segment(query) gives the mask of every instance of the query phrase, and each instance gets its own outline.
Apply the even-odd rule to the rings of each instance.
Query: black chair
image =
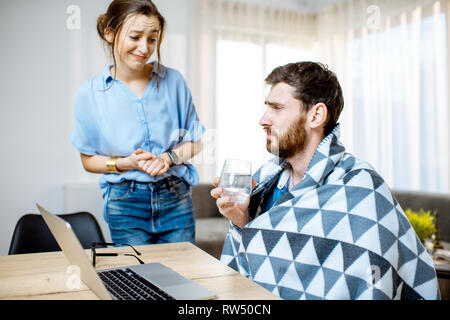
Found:
[[[37,214],[26,214],[20,218],[15,227],[10,246],[8,255],[16,254],[37,253],[41,252],[60,251],[61,250],[41,215]],[[105,242],[104,236],[98,223],[94,216],[88,212],[79,212],[70,214],[57,215],[69,223],[84,249],[90,249],[92,241]]]

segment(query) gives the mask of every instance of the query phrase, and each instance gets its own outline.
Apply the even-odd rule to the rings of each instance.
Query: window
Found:
[[[273,157],[266,149],[265,134],[258,122],[266,109],[264,103],[268,88],[263,81],[275,67],[295,61],[314,60],[311,52],[272,43],[260,45],[248,42],[218,40],[216,50],[217,54],[216,61],[216,96],[217,152],[216,171],[219,175],[225,159],[233,158],[251,161],[253,173],[262,165]]]
[[[340,119],[341,127],[341,140],[349,152],[366,161],[382,176],[391,188],[408,190],[443,193],[449,193],[450,167],[450,156],[448,94],[448,54],[447,17],[440,1],[422,5],[419,0],[416,5],[411,3],[384,5],[379,29],[369,28],[365,20],[367,11],[360,12],[357,2],[346,2],[318,13],[313,17],[275,9],[255,7],[248,8],[235,3],[222,7],[215,6],[216,2],[207,2],[216,10],[211,10],[204,25],[209,25],[213,31],[202,37],[207,48],[216,47],[215,61],[204,66],[205,74],[215,67],[215,84],[210,78],[203,86],[203,92],[209,93],[214,91],[214,99],[204,100],[216,106],[213,117],[217,129],[215,161],[216,173],[220,173],[225,159],[230,158],[246,159],[252,162],[254,172],[273,156],[266,151],[265,134],[258,123],[265,110],[264,100],[268,89],[263,81],[275,67],[297,61],[321,61],[337,74],[344,91],[345,107]]]

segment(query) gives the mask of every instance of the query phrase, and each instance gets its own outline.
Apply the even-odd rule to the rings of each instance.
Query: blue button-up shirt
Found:
[[[278,181],[278,182],[266,195],[262,202],[261,207],[261,213],[266,212],[272,208],[278,199],[286,193],[289,189],[290,178],[289,169],[286,168],[280,175]]]
[[[158,73],[156,63],[153,68],[152,78],[140,99],[122,82],[113,78],[110,71],[111,66],[106,66],[100,75],[92,78],[79,87],[75,96],[75,129],[70,136],[72,144],[80,153],[88,155],[121,156],[126,157],[140,148],[153,154],[159,155],[173,148],[181,142],[186,141],[197,141],[201,137],[205,130],[198,118],[192,99],[191,93],[182,76],[178,71],[161,65]],[[196,185],[198,181],[198,173],[192,164],[183,164],[177,166],[173,166],[162,176],[151,176],[139,170],[133,170],[120,174],[104,174],[100,179],[100,185],[105,192],[108,183],[117,183],[126,180],[133,180],[141,182],[154,182],[171,175],[182,178],[191,185]],[[157,77],[159,77],[159,88],[157,88]]]

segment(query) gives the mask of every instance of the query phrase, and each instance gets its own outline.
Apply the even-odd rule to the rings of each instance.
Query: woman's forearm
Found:
[[[92,156],[81,154],[81,159],[84,169],[89,172],[94,173],[107,173],[111,171],[107,168],[106,163],[110,158],[110,157],[99,155],[94,155]]]
[[[115,166],[118,171],[122,172],[132,170],[140,170],[138,163],[141,160],[149,160],[155,157],[150,153],[139,150],[127,157],[120,157],[116,159]],[[94,173],[110,173],[112,172],[110,168],[108,168],[107,163],[111,158],[111,157],[99,155],[94,155],[92,156],[81,154],[81,159],[84,169],[89,172]]]
[[[157,158],[159,158],[148,152],[145,152],[139,149],[134,153],[127,157],[121,157],[116,159],[116,169],[121,172],[131,170],[137,170],[146,171],[142,164],[144,163],[138,164],[142,160],[151,160]],[[85,170],[92,173],[109,173],[113,172],[108,168],[107,163],[111,158],[107,156],[97,155],[90,155],[80,154],[82,163]],[[180,163],[186,162],[202,151],[202,143],[201,139],[195,142],[186,142],[181,144],[174,148],[173,152],[177,154]],[[167,153],[163,153],[160,157],[169,165],[173,163]]]
[[[200,153],[203,147],[202,139],[197,140],[199,141],[193,142],[186,142],[182,143],[174,148],[172,152],[175,152],[180,160],[179,159],[180,164],[188,161],[199,153]]]

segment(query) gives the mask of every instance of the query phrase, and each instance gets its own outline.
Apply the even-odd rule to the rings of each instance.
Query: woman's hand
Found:
[[[167,153],[164,153],[158,156],[153,156],[153,158],[148,160],[142,160],[138,162],[139,169],[144,172],[145,172],[151,176],[159,176],[165,174],[168,170],[172,164],[172,162],[170,158]]]
[[[117,159],[116,166],[119,171],[137,170],[141,170],[139,163],[142,161],[150,161],[156,157],[152,154],[152,153],[139,149],[127,157]]]
[[[213,184],[215,188],[211,190],[211,196],[216,199],[217,199],[216,204],[218,208],[220,213],[229,220],[236,226],[242,229],[250,222],[250,218],[248,210],[249,205],[250,201],[250,195],[243,203],[236,203],[229,201],[231,200],[230,196],[222,197],[221,196],[223,192],[223,188],[219,188],[218,185],[220,181],[218,177],[214,179]],[[256,184],[255,180],[252,179],[252,190]]]

